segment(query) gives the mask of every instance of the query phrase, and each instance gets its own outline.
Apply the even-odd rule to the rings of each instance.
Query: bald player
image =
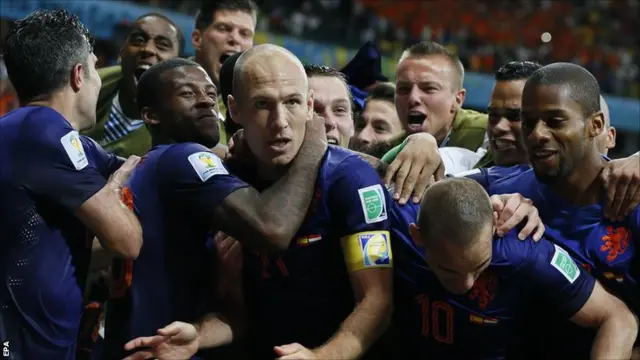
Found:
[[[216,87],[202,67],[192,61],[176,58],[154,65],[142,75],[138,84],[138,103],[155,145],[137,167],[122,192],[123,199],[141,220],[145,244],[136,262],[115,260],[112,267],[115,279],[107,309],[104,359],[121,359],[125,354],[124,344],[132,338],[153,335],[159,327],[176,320],[194,321],[203,315],[212,275],[203,269],[212,268],[206,245],[209,234],[222,230],[238,239],[250,249],[259,250],[267,254],[286,249],[301,223],[312,198],[318,167],[326,149],[323,121],[311,121],[313,113],[300,111],[292,115],[299,124],[299,149],[287,172],[268,188],[261,188],[261,193],[242,180],[229,174],[221,160],[209,150],[218,142]]]
[[[289,248],[277,257],[245,250],[243,261],[249,324],[248,341],[252,359],[295,359],[306,358],[335,359],[352,359],[361,357],[385,329],[391,313],[392,256],[389,244],[389,197],[380,178],[372,167],[348,150],[329,145],[315,184],[315,198]],[[313,110],[313,94],[309,89],[303,66],[297,58],[285,49],[272,45],[260,45],[247,50],[238,60],[235,67],[233,93],[229,98],[229,107],[233,120],[241,124],[244,130],[245,145],[257,159],[257,166],[249,167],[231,161],[226,165],[235,174],[260,189],[278,180],[286,173],[299,152],[304,132],[304,125],[299,114],[311,114]],[[154,356],[160,357],[168,349],[184,349],[195,344],[205,347],[219,344],[221,337],[231,339],[238,335],[217,320],[197,324],[198,333],[188,323],[173,324],[161,332],[174,331],[181,334],[176,341],[156,337],[134,340],[129,347],[153,345]]]
[[[607,103],[604,97],[601,94],[600,99],[600,108],[603,114],[605,124],[602,133],[596,137],[596,145],[601,154],[607,155],[609,150],[614,148],[616,144],[616,131],[615,127],[611,126],[610,111]]]
[[[492,208],[489,197],[481,186],[470,179],[449,178],[432,185],[426,192],[419,209],[413,204],[391,210],[395,238],[394,249],[397,259],[397,268],[407,270],[404,277],[396,277],[395,302],[402,305],[395,307],[394,328],[396,332],[397,358],[486,359],[501,359],[518,355],[528,312],[538,309],[544,312],[546,322],[556,319],[569,319],[575,324],[597,330],[597,337],[591,347],[591,357],[598,359],[617,359],[628,358],[637,333],[637,321],[624,303],[608,293],[588,272],[580,269],[564,249],[543,238],[538,243],[529,237],[522,241],[517,239],[519,229],[514,229],[501,237],[495,234],[497,217]],[[403,217],[396,218],[397,211],[403,211]]]

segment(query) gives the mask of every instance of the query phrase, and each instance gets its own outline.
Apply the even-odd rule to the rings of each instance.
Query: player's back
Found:
[[[455,174],[452,176],[459,177],[467,177],[476,181],[486,189],[492,184],[500,180],[516,176],[530,169],[530,166],[526,165],[515,165],[510,167],[494,166],[487,168],[479,168]]]
[[[0,224],[0,256],[2,285],[0,289],[0,337],[9,359],[74,359],[76,339],[83,308],[82,295],[89,264],[93,237],[74,215],[75,210],[104,185],[108,171],[100,156],[105,156],[97,145],[89,139],[81,137],[59,113],[47,107],[22,107],[0,118]]]
[[[105,332],[104,359],[124,358],[124,344],[133,338],[154,335],[156,330],[174,321],[193,322],[205,313],[204,305],[208,303],[214,267],[210,261],[210,254],[206,246],[207,237],[211,230],[213,217],[202,213],[195,207],[189,207],[189,201],[182,201],[188,198],[189,186],[180,186],[167,173],[175,172],[177,178],[184,171],[194,177],[188,177],[184,180],[196,186],[200,181],[193,169],[181,169],[185,166],[178,159],[187,159],[195,149],[206,156],[211,156],[203,146],[191,143],[155,146],[139,163],[122,191],[122,198],[140,220],[143,232],[143,245],[136,261],[115,260],[112,267],[114,282],[107,305]],[[204,197],[200,200],[204,203],[208,199]]]
[[[601,202],[586,206],[576,206],[559,197],[546,185],[537,181],[532,170],[518,176],[497,182],[489,188],[489,193],[519,192],[533,200],[546,227],[545,237],[567,250],[574,260],[601,282],[603,286],[626,303],[634,311],[640,311],[640,293],[637,287],[640,270],[640,263],[635,259],[637,252],[637,245],[640,240],[640,208],[636,208],[624,221],[612,221],[604,217],[604,194]],[[558,355],[573,357],[588,356],[591,342],[596,332],[581,329],[567,322],[553,323],[544,322],[538,325],[546,331],[536,330],[536,338],[546,333],[551,341],[560,339],[559,334],[569,332],[575,333],[570,339],[564,339],[554,346]],[[540,318],[538,313],[535,317]]]
[[[340,237],[363,230],[346,229],[347,216],[355,217],[359,214],[345,214],[349,209],[340,208],[339,203],[352,195],[344,193],[337,184],[338,178],[349,172],[353,175],[362,166],[368,166],[358,157],[346,150],[330,146],[319,171],[314,198],[304,221],[288,249],[278,256],[269,257],[245,250],[244,265],[246,297],[248,302],[251,334],[250,339],[255,358],[274,358],[273,346],[297,342],[310,349],[321,345],[330,339],[342,323],[353,310],[355,305],[353,293],[341,246]],[[240,177],[250,181],[255,188],[264,189],[266,184],[256,183],[257,176],[251,171],[229,164],[230,170]]]
[[[424,259],[424,250],[415,244],[410,237],[408,229],[409,223],[417,221],[418,205],[393,206],[391,213],[392,225],[392,245],[395,257],[394,298],[396,304],[392,328],[397,356],[402,358],[469,359],[496,359],[517,357],[524,339],[523,324],[527,320],[526,312],[538,306],[534,299],[541,286],[536,279],[536,271],[551,271],[549,277],[558,277],[552,270],[547,270],[557,249],[549,242],[543,239],[538,244],[529,238],[524,241],[518,239],[516,230],[511,231],[502,238],[494,237],[491,264],[480,276],[466,295],[454,295],[447,292],[430,269]],[[563,310],[570,313],[586,299],[585,294],[590,294],[587,283],[584,291],[571,303],[561,305]]]

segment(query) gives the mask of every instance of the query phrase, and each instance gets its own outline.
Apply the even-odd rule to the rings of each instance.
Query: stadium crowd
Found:
[[[381,51],[369,40],[342,70],[319,64],[304,64],[287,49],[271,44],[254,45],[259,7],[251,0],[219,0],[200,3],[192,34],[186,34],[168,17],[159,13],[144,14],[127,26],[116,66],[100,67],[92,35],[77,17],[63,10],[40,10],[10,24],[2,48],[3,63],[19,104],[0,119],[0,278],[0,343],[3,359],[359,359],[528,359],[557,358],[638,359],[639,262],[635,255],[640,233],[640,151],[618,160],[606,156],[617,144],[601,79],[583,63],[545,61],[548,65],[508,57],[482,69],[495,71],[495,82],[486,113],[465,109],[464,70],[471,65],[438,41],[404,41],[392,82],[380,70]],[[342,1],[305,2],[341,12]],[[194,57],[181,58],[187,40],[196,48]]]

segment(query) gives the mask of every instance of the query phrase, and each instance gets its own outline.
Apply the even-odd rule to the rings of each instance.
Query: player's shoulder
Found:
[[[358,176],[363,174],[362,169],[370,169],[375,173],[371,165],[355,153],[350,150],[333,145],[329,145],[323,160],[321,168],[321,172],[324,177],[329,178],[335,175]]]
[[[158,149],[162,151],[163,157],[170,157],[185,158],[185,159],[194,154],[206,153],[217,158],[213,152],[208,148],[200,144],[191,142],[185,142],[181,143],[176,143],[165,145]]]
[[[208,148],[200,144],[189,142],[166,145],[158,150],[158,167],[161,171],[170,173],[174,176],[182,177],[185,173],[197,175],[203,183],[215,175],[227,175],[229,174],[221,159],[217,156]]]
[[[513,192],[526,193],[537,190],[537,180],[534,171],[530,168],[507,169],[501,168],[503,169],[494,169],[498,173],[493,173],[499,177],[490,184],[488,191],[491,194],[512,193]],[[499,176],[502,174],[507,176]]]
[[[521,241],[518,237],[519,230],[514,229],[500,237],[495,236],[493,242],[493,253],[491,262],[491,266],[504,268],[510,270],[517,270],[529,264],[535,258],[536,252],[544,250],[541,242],[546,240],[540,240],[540,242],[535,242],[530,236]]]

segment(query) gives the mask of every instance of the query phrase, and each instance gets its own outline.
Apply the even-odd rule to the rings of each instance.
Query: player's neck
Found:
[[[271,164],[268,165],[259,163],[256,168],[259,178],[263,181],[271,183],[275,182],[281,178],[287,172],[288,166],[275,166]]]
[[[78,131],[82,130],[80,124],[78,115],[76,115],[75,108],[69,101],[65,101],[66,97],[62,94],[54,94],[51,98],[47,100],[33,101],[26,104],[26,106],[39,106],[48,107],[54,110],[63,116],[71,125],[74,130]]]
[[[600,202],[603,188],[603,185],[600,179],[600,174],[606,165],[606,161],[597,152],[593,152],[592,154],[585,156],[580,166],[575,169],[572,174],[552,185],[554,192],[562,198],[577,206],[587,206]]]
[[[132,80],[125,80],[128,79],[132,79],[132,77],[131,76],[123,78],[122,82],[123,82],[119,90],[118,97],[119,102],[124,115],[131,119],[137,119],[141,118],[138,107],[135,100],[136,96],[135,87],[136,87]]]

